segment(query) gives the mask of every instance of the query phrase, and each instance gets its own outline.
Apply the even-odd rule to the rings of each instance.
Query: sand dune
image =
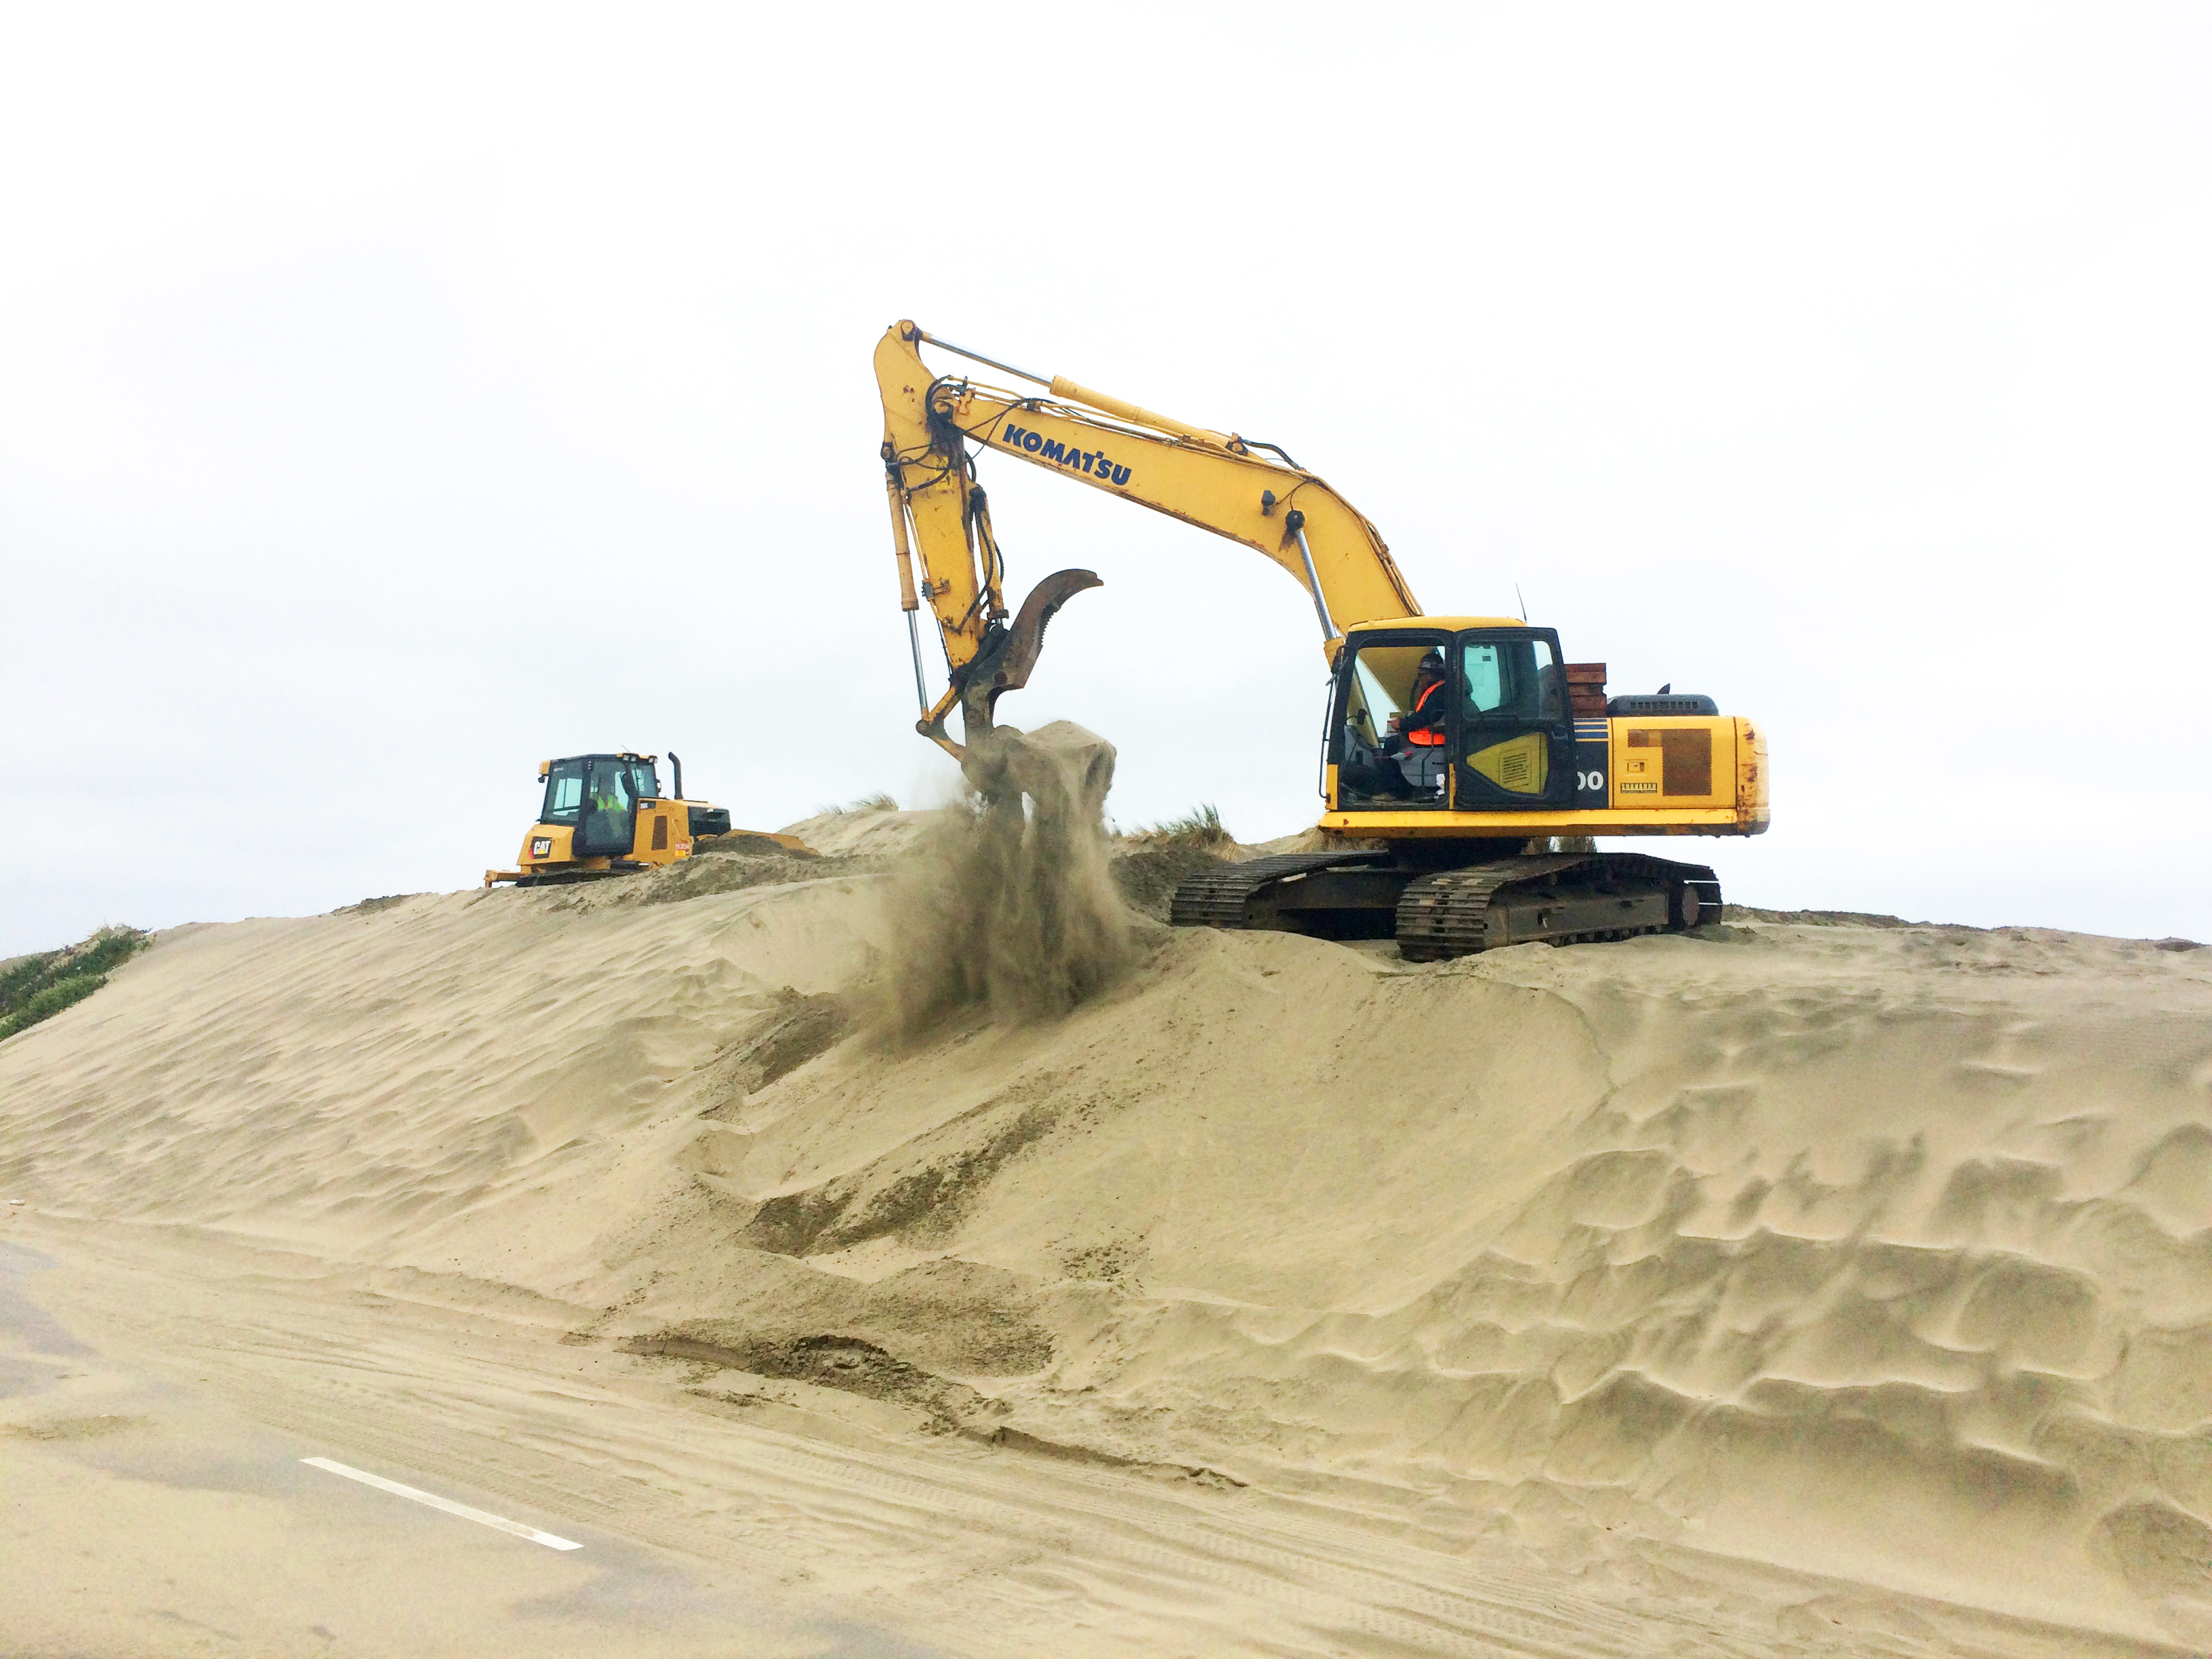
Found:
[[[1743,919],[1700,934],[1409,966],[1389,947],[1133,926],[1139,964],[1066,1018],[1009,1026],[962,1010],[901,1038],[871,1024],[869,989],[896,960],[885,867],[923,817],[853,813],[793,827],[821,860],[729,855],[602,889],[421,896],[356,914],[174,930],[88,1002],[0,1046],[0,1188],[57,1223],[127,1219],[414,1276],[603,1346],[792,1381],[884,1423],[1319,1499],[1661,1593],[1702,1560],[1767,1564],[1908,1597],[2188,1646],[2212,1643],[2212,953],[2046,932]]]

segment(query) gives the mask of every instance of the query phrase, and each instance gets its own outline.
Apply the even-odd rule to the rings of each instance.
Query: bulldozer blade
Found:
[[[1057,571],[1041,580],[1024,601],[1010,627],[996,636],[972,662],[961,696],[965,740],[972,744],[992,730],[996,700],[1001,693],[1024,687],[1039,656],[1043,635],[1053,617],[1076,593],[1103,584],[1093,572],[1079,568]]]

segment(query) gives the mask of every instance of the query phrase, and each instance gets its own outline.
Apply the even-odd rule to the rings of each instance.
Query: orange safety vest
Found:
[[[1409,744],[1419,746],[1441,746],[1447,741],[1444,732],[1440,730],[1419,731],[1408,729],[1403,732]],[[1442,686],[1443,682],[1437,681],[1425,690],[1417,699],[1411,714],[1419,714],[1429,700]]]

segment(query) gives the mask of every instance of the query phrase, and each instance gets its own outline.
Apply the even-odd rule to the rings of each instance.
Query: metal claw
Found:
[[[1086,569],[1067,569],[1054,573],[1040,581],[1024,601],[1009,628],[993,627],[978,654],[969,663],[959,693],[966,744],[975,744],[993,729],[995,703],[1000,694],[1024,687],[1040,654],[1043,635],[1053,617],[1076,593],[1103,584],[1095,573]]]

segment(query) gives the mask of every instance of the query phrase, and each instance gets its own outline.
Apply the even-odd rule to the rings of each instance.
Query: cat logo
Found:
[[[531,843],[531,857],[534,859],[544,859],[550,856],[552,847],[551,837],[533,837]]]

